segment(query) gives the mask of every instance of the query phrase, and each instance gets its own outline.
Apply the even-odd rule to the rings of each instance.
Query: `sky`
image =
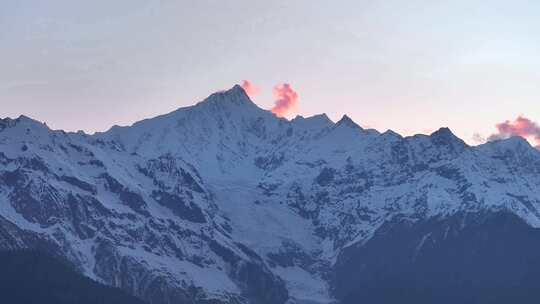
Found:
[[[125,125],[196,103],[212,93],[248,79],[260,91],[252,98],[261,108],[274,109],[280,93],[275,88],[290,88],[296,99],[292,110],[280,113],[288,118],[325,113],[336,122],[345,113],[360,125],[384,131],[390,129],[402,134],[429,133],[441,127],[450,127],[457,136],[472,144],[510,132],[528,137],[532,144],[539,136],[540,105],[540,1],[461,1],[376,0],[336,1],[309,0],[241,1],[98,0],[90,1],[55,0],[2,0],[0,10],[0,117],[17,117],[22,114],[47,123],[51,128],[85,132],[105,131],[113,125]],[[528,129],[514,130],[522,126],[518,117],[528,120]]]

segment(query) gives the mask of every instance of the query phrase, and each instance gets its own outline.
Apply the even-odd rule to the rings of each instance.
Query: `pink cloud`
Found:
[[[519,116],[513,121],[507,120],[504,122],[496,124],[496,128],[498,129],[498,133],[491,135],[487,140],[493,140],[511,137],[512,136],[521,136],[529,139],[536,144],[536,148],[540,150],[540,126],[535,122],[523,116]]]
[[[259,94],[260,90],[260,88],[254,85],[248,80],[244,80],[241,82],[241,86],[249,97],[252,98]]]
[[[292,89],[289,83],[283,83],[285,84],[276,85],[273,89],[273,94],[276,99],[274,107],[270,110],[279,117],[283,117],[289,112],[297,106],[298,100],[298,95],[296,91]]]

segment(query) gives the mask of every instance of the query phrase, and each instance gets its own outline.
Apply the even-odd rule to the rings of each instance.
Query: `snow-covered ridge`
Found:
[[[227,91],[215,93],[197,104],[126,127],[114,127],[106,132],[91,135],[50,130],[46,125],[26,117],[0,120],[0,247],[38,247],[63,255],[87,275],[158,303],[197,303],[211,298],[226,303],[279,303],[290,302],[328,303],[333,301],[328,275],[345,247],[368,241],[381,225],[397,216],[416,220],[484,210],[508,210],[535,227],[540,227],[540,153],[519,137],[473,147],[469,146],[444,127],[430,135],[404,137],[391,131],[383,132],[363,129],[346,116],[334,124],[325,114],[306,118],[299,116],[289,121],[257,107],[238,85]]]

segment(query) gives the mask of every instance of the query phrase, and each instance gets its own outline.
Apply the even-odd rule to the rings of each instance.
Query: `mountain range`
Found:
[[[347,116],[334,123],[325,114],[286,120],[256,106],[238,85],[226,91],[215,93],[197,104],[125,127],[115,126],[105,132],[91,135],[49,129],[45,124],[26,117],[0,119],[0,250],[30,249],[60,257],[78,273],[152,303],[236,304],[411,303],[506,303],[515,298],[520,303],[534,303],[540,294],[536,285],[540,276],[540,152],[519,136],[470,147],[445,127],[429,135],[403,137],[392,131],[383,132],[362,128]]]

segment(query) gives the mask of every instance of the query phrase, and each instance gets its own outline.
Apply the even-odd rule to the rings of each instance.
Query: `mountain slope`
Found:
[[[335,280],[336,295],[346,303],[357,303],[361,300],[370,303],[399,303],[405,299],[409,303],[536,303],[540,293],[536,285],[540,277],[540,230],[529,226],[513,214],[500,212],[458,214],[445,218],[434,218],[417,222],[400,219],[387,223],[366,244],[345,249],[335,270]]]
[[[38,252],[26,251],[1,251],[0,256],[0,296],[3,303],[16,303],[69,304],[73,303],[86,304],[102,303],[121,304],[143,304],[143,301],[127,294],[117,289],[100,284],[82,276],[58,260]]]
[[[461,217],[465,214],[485,215],[503,211],[516,217],[529,227],[540,227],[540,153],[519,137],[470,148],[445,127],[432,134],[403,137],[390,131],[384,133],[363,129],[346,116],[335,124],[324,115],[287,121],[257,107],[238,85],[230,90],[213,94],[196,105],[125,127],[113,127],[109,131],[93,135],[55,131],[27,117],[0,120],[0,248],[36,248],[65,258],[87,276],[156,303],[322,303],[345,299],[355,288],[340,291],[335,285],[342,273],[338,270],[353,248],[368,246],[371,240],[401,219],[412,223]],[[417,238],[410,238],[410,246],[417,242]]]

